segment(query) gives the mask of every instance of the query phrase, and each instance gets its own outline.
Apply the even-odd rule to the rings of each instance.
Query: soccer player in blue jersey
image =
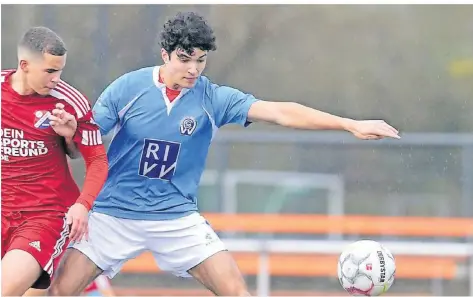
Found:
[[[398,131],[381,120],[359,121],[340,117],[306,107],[297,103],[262,101],[231,87],[217,85],[201,74],[205,67],[208,53],[216,49],[214,33],[205,20],[195,13],[181,13],[165,23],[161,38],[163,65],[141,69],[121,76],[105,89],[94,107],[94,118],[103,134],[114,133],[108,152],[109,164],[109,174],[107,182],[95,202],[89,218],[89,240],[74,243],[65,254],[61,265],[50,289],[50,294],[67,296],[79,294],[94,278],[101,274],[111,277],[118,273],[124,263],[146,251],[151,251],[161,269],[183,277],[192,276],[215,294],[228,296],[249,295],[246,285],[234,261],[222,242],[203,217],[199,214],[196,203],[196,194],[211,141],[220,127],[231,123],[246,126],[251,122],[264,121],[291,128],[314,130],[326,129],[345,130],[362,139],[399,138]]]

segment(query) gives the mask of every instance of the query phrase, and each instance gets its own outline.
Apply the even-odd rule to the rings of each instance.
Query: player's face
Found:
[[[163,59],[167,62],[166,67],[168,70],[174,84],[176,84],[183,88],[192,88],[195,84],[198,78],[201,74],[205,68],[207,59],[207,52],[197,48],[195,48],[193,52],[190,54],[184,51],[185,50],[178,49],[172,52],[170,58],[166,51],[163,54]]]
[[[29,86],[37,93],[41,95],[48,95],[52,89],[54,89],[60,80],[61,74],[66,63],[66,55],[62,56],[55,56],[46,53],[41,56],[32,58],[28,60],[22,60],[20,63],[24,72],[26,73]]]

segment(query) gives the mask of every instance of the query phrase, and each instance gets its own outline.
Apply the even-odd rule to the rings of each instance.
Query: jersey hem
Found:
[[[95,212],[115,217],[124,219],[137,220],[143,220],[156,221],[171,220],[178,219],[198,212],[197,209],[183,212],[169,213],[171,212],[155,213],[148,213],[150,212],[143,213],[139,213],[125,210],[109,209],[93,208],[91,212]]]

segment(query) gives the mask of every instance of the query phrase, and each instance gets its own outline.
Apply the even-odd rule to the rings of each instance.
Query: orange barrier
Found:
[[[365,216],[338,216],[283,214],[230,214],[210,213],[204,215],[215,230],[221,232],[272,233],[319,234],[336,233],[350,235],[368,235],[372,236],[381,235],[431,237],[465,237],[473,235],[473,220],[457,218],[391,217]],[[330,255],[270,254],[269,259],[270,275],[277,276],[332,277],[336,276],[337,255]],[[466,259],[459,257],[437,257],[405,256],[401,255],[396,257],[397,269],[396,274],[397,278],[412,279],[429,279],[434,278],[453,279],[457,273],[457,262]],[[151,254],[146,253],[124,265],[122,272],[129,273],[158,273],[159,271]],[[235,258],[243,274],[254,275],[258,274],[259,253],[233,253]]]
[[[336,277],[337,273],[336,269],[337,265],[338,255],[324,255],[278,254],[269,254],[269,273],[273,276],[316,277]],[[449,279],[453,279],[457,272],[456,258],[421,257],[415,256],[400,256],[396,257],[397,266],[396,278],[413,279],[430,279],[434,278]],[[127,273],[159,273],[160,271],[157,266],[151,253],[145,253],[135,259],[129,261],[122,267],[122,272]],[[255,253],[232,253],[241,271],[245,275],[256,275],[259,271],[259,254]]]
[[[222,231],[232,231],[252,233],[288,233],[311,234],[322,234],[337,233],[351,235],[376,235],[442,237],[464,237],[473,236],[473,219],[450,218],[408,217],[353,216],[302,215],[294,214],[231,214],[209,213],[204,215],[215,230]]]
[[[215,296],[210,291],[203,289],[182,289],[160,288],[130,288],[114,287],[114,291],[117,296],[190,296]],[[270,296],[332,296],[336,297],[343,296],[349,296],[345,293],[335,292],[300,290],[279,290],[270,292]],[[388,292],[382,295],[385,296],[429,296],[430,294],[421,292],[409,293],[398,293],[392,294]],[[257,296],[257,292],[250,292],[253,296]]]

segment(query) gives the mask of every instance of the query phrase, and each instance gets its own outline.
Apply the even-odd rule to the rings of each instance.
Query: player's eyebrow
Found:
[[[177,56],[180,58],[184,58],[191,59],[192,57],[186,54],[182,53],[178,53]],[[197,59],[201,59],[205,57],[206,55],[207,57],[207,53],[205,54],[204,54]]]

